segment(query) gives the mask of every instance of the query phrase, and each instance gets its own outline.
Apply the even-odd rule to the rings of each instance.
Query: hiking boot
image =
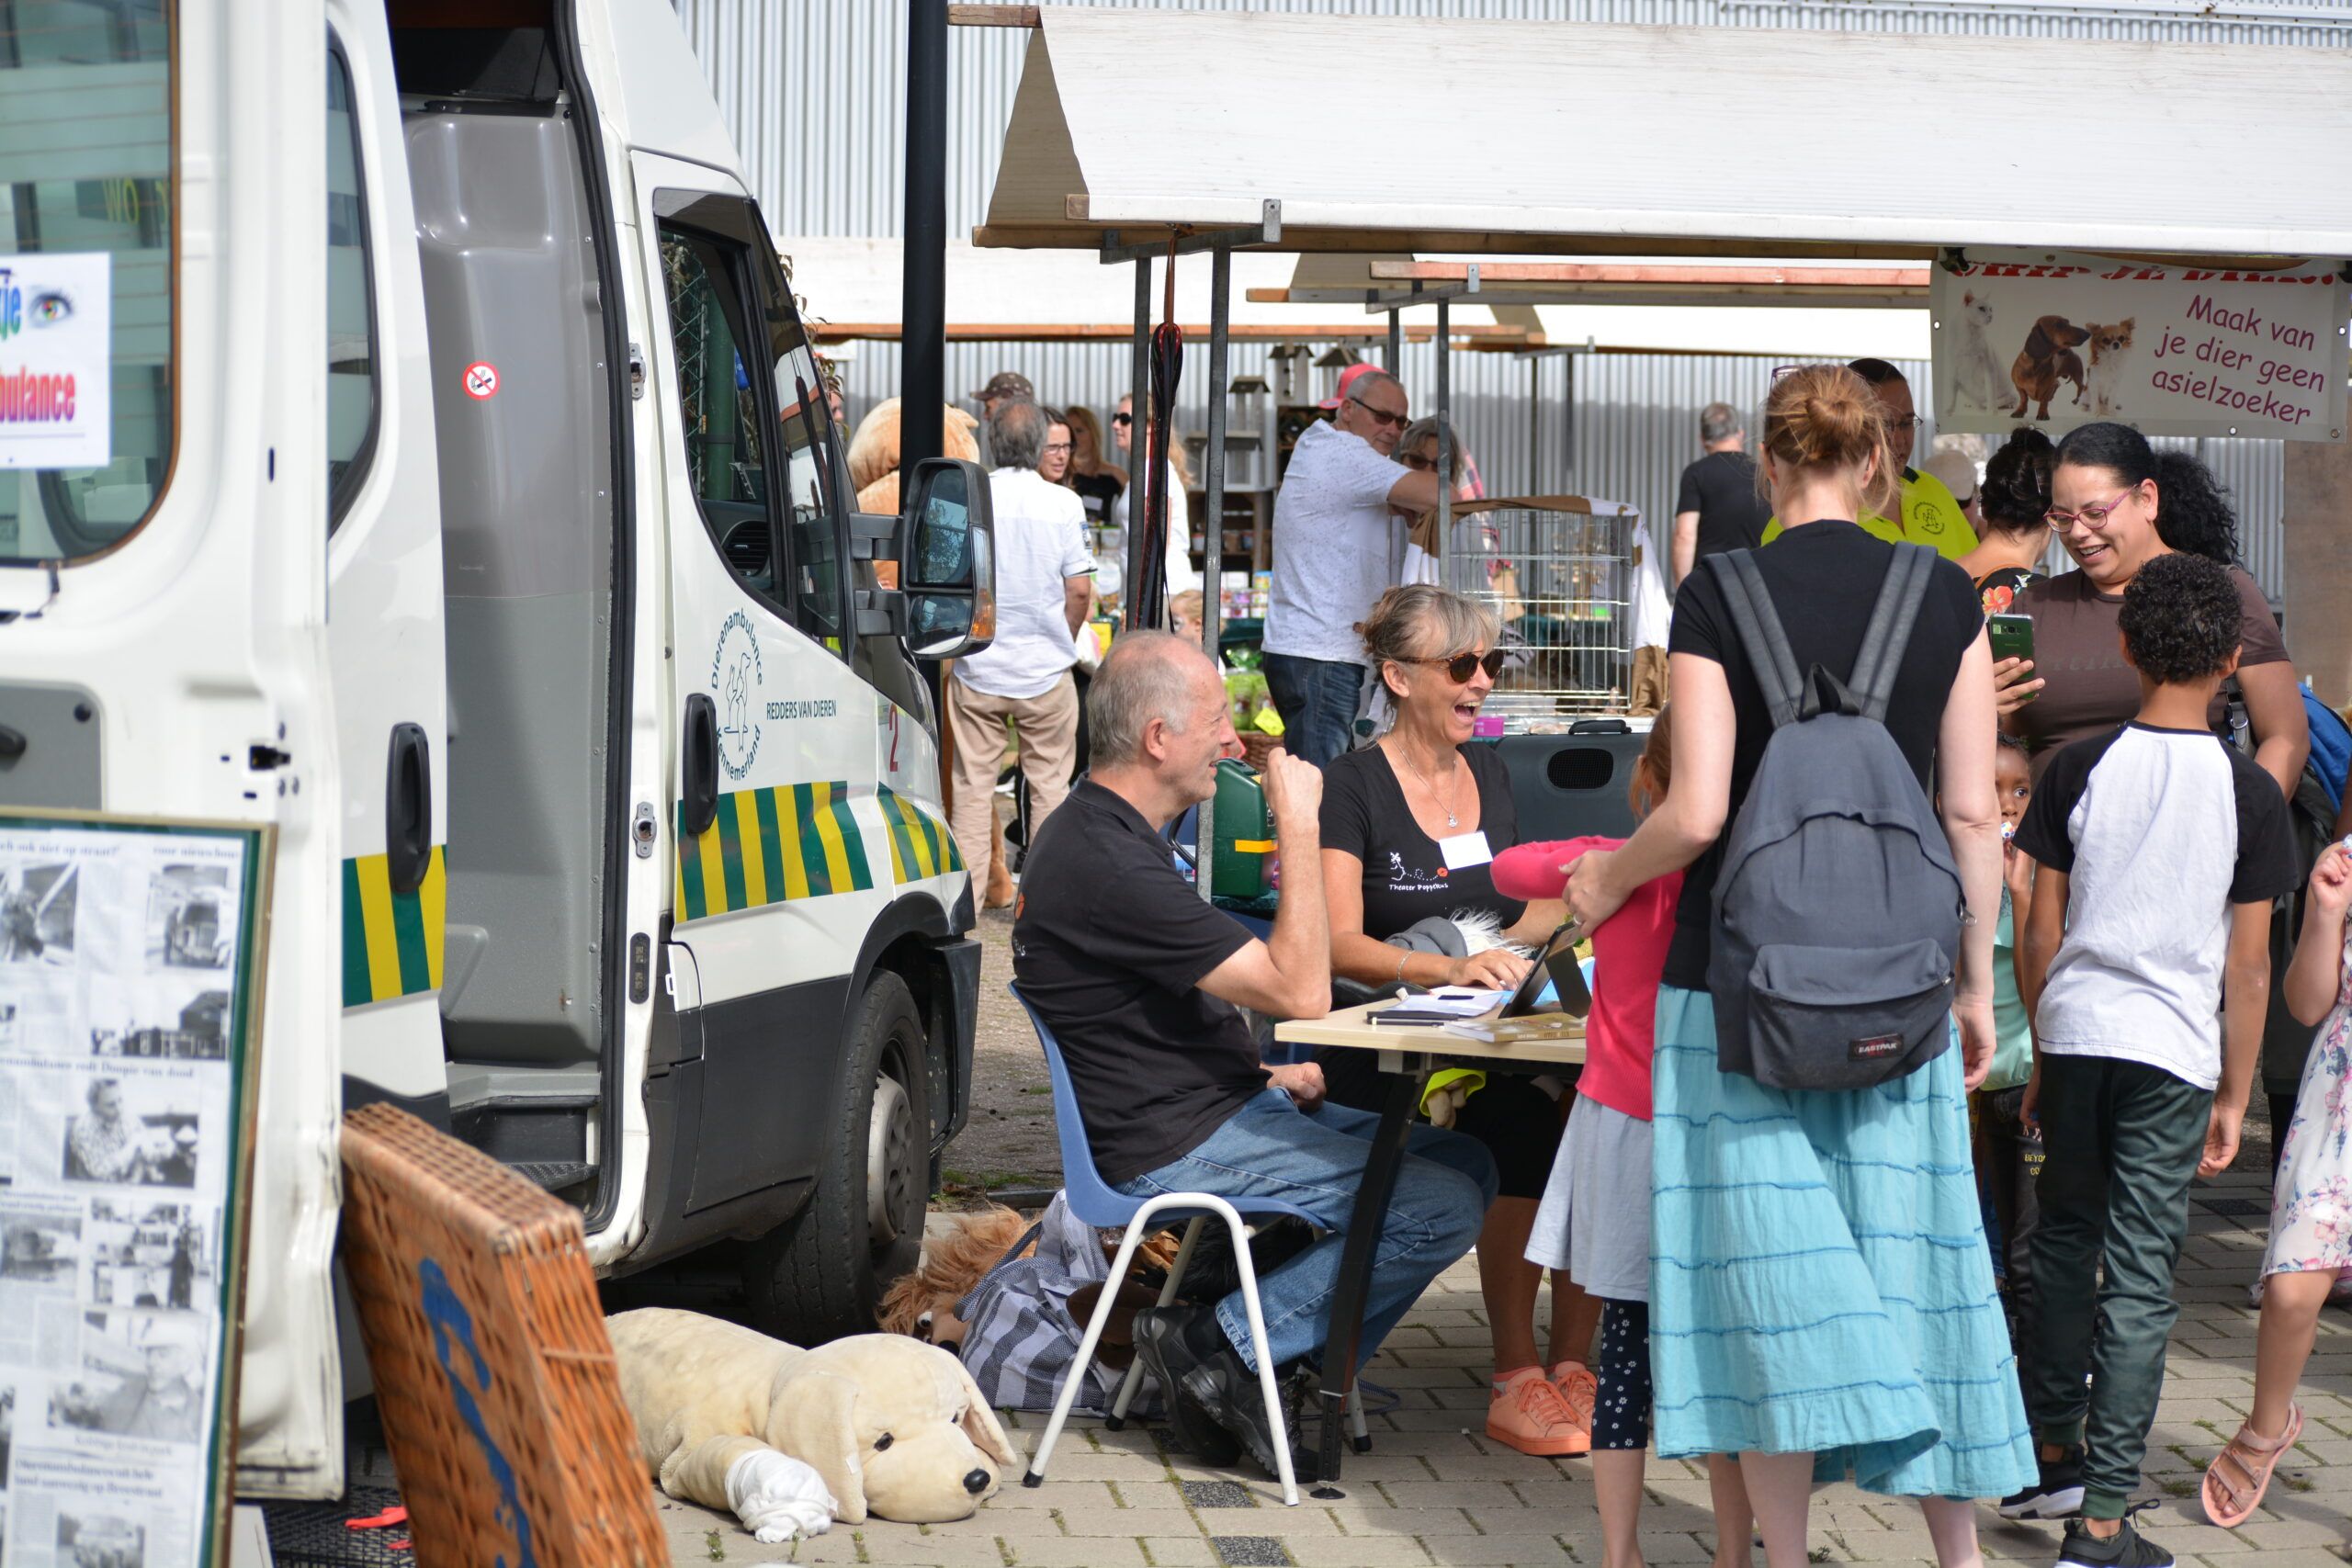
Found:
[[[1133,1321],[1132,1338],[1136,1353],[1158,1384],[1163,1399],[1169,1430],[1175,1442],[1202,1463],[1213,1467],[1229,1466],[1239,1457],[1240,1446],[1200,1403],[1185,1392],[1181,1376],[1198,1362],[1188,1342],[1187,1327],[1203,1314],[1214,1317],[1213,1308],[1170,1306],[1138,1309]]]
[[[2176,1560],[2172,1552],[2139,1534],[2132,1518],[2127,1516],[2116,1535],[2102,1541],[2090,1534],[2086,1522],[2079,1519],[2068,1522],[2057,1568],[2173,1568]],[[2135,1514],[2153,1504],[2143,1504],[2130,1510]]]
[[[2069,1449],[2059,1460],[2041,1459],[2038,1480],[2001,1501],[1997,1509],[2002,1517],[2009,1519],[2068,1519],[2079,1515],[2084,1497],[2083,1460],[2080,1449]]]
[[[1592,1443],[1589,1417],[1579,1422],[1568,1401],[1541,1368],[1528,1367],[1513,1371],[1494,1386],[1485,1430],[1487,1437],[1530,1456],[1555,1457],[1589,1453]]]

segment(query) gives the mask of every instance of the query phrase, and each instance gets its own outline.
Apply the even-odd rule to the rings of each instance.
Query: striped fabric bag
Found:
[[[959,1357],[991,1405],[1001,1409],[1051,1411],[1078,1348],[1099,1288],[1108,1283],[1108,1265],[1098,1233],[1071,1214],[1064,1195],[1057,1193],[1042,1215],[956,1309],[967,1330]],[[1098,1352],[1071,1408],[1076,1412],[1107,1416],[1124,1374],[1124,1368],[1106,1366]],[[1147,1371],[1128,1411],[1132,1417],[1154,1418],[1160,1414],[1159,1388]],[[1035,1253],[1022,1256],[1033,1239]]]

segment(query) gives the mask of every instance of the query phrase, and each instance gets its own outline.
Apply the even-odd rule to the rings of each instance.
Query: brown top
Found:
[[[2057,750],[2069,742],[2129,722],[2142,704],[2137,675],[2121,652],[2119,622],[2122,593],[2103,593],[2077,569],[2034,583],[2017,593],[2012,611],[2033,617],[2035,673],[2047,682],[2041,694],[2011,716],[2011,728],[2029,744],[2036,783]],[[2289,655],[2265,595],[2251,575],[2233,566],[2228,570],[2242,602],[2242,667],[2285,661]],[[2225,703],[2218,693],[2207,718],[2216,729],[2225,721]]]

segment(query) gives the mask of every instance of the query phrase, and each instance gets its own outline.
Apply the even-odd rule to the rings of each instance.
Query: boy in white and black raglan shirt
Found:
[[[2023,948],[2021,990],[2035,1021],[2037,1053],[2025,1113],[2039,1120],[2046,1150],[2032,1264],[2035,1288],[2020,1346],[2041,1462],[2040,1481],[2002,1505],[2008,1517],[2084,1516],[2066,1527],[2061,1568],[2159,1568],[2173,1556],[2135,1532],[2127,1512],[2160,1393],[2190,1179],[2230,1166],[2260,1047],[2268,986],[2267,933],[2272,901],[2300,880],[2283,801],[2270,777],[2206,728],[2207,704],[2238,662],[2242,607],[2227,572],[2203,557],[2168,553],[2143,566],[2126,592],[2120,619],[2125,654],[2140,675],[2143,705],[2132,723],[2066,745],[2044,771],[2015,840],[2040,865]]]

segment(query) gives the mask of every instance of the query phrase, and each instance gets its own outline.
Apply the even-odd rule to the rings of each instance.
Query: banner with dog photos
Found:
[[[1934,410],[1938,430],[2000,434],[2025,422],[2057,432],[2093,421],[2120,420],[2153,435],[2264,437],[2333,443],[2345,438],[2348,289],[2337,262],[2316,262],[2260,271],[2218,266],[2158,265],[2078,255],[1970,251],[1961,265],[1932,268]]]

